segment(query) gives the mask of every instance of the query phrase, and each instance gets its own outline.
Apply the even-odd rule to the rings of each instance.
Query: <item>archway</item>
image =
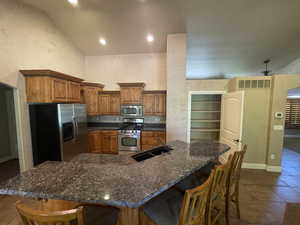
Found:
[[[18,144],[17,135],[15,107],[14,94],[14,89],[6,85],[0,83],[0,116],[1,120],[0,127],[0,147],[1,145],[0,152],[0,182],[15,176],[20,172],[19,156],[18,151]]]
[[[295,174],[300,166],[300,87],[297,88],[289,89],[287,99],[286,105],[285,120],[285,127],[283,147],[282,163],[282,167],[285,173],[289,175],[295,175]]]

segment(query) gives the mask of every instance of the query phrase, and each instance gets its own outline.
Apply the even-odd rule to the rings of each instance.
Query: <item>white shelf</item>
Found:
[[[220,130],[221,129],[209,128],[191,128],[191,131],[202,132],[219,132]]]
[[[220,120],[207,120],[195,119],[191,119],[192,122],[204,122],[209,123],[216,122],[220,122]]]
[[[192,110],[192,112],[198,112],[211,113],[219,113],[222,111],[218,110],[220,111],[215,111],[201,110]]]

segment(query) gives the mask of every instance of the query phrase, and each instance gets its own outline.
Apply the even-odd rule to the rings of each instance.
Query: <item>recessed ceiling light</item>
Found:
[[[148,35],[147,36],[147,41],[150,43],[154,41],[154,36],[150,34]]]
[[[68,1],[71,5],[76,6],[78,5],[78,0],[68,0]]]
[[[106,40],[102,38],[100,38],[99,41],[100,44],[104,46],[107,44]]]

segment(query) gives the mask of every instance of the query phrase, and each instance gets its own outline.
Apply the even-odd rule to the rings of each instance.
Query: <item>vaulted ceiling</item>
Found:
[[[79,7],[73,7],[65,0],[22,0],[22,1],[46,12],[53,21],[75,44],[86,55],[125,54],[136,53],[165,52],[167,35],[173,33],[188,33],[187,79],[212,78],[219,78],[243,75],[259,75],[264,68],[262,62],[269,57],[272,61],[270,66],[272,70],[276,71],[300,56],[300,25],[299,0],[228,0],[224,1],[216,0],[79,0]],[[154,42],[150,44],[145,39],[147,34],[153,34],[155,38]],[[101,46],[98,41],[101,36],[107,40],[107,46]]]

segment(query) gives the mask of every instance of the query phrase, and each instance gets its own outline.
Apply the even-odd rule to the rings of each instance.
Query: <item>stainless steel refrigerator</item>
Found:
[[[31,130],[32,144],[34,165],[37,165],[46,161],[69,161],[76,156],[81,153],[87,152],[88,145],[87,136],[87,121],[86,106],[83,104],[33,104],[29,106]]]

